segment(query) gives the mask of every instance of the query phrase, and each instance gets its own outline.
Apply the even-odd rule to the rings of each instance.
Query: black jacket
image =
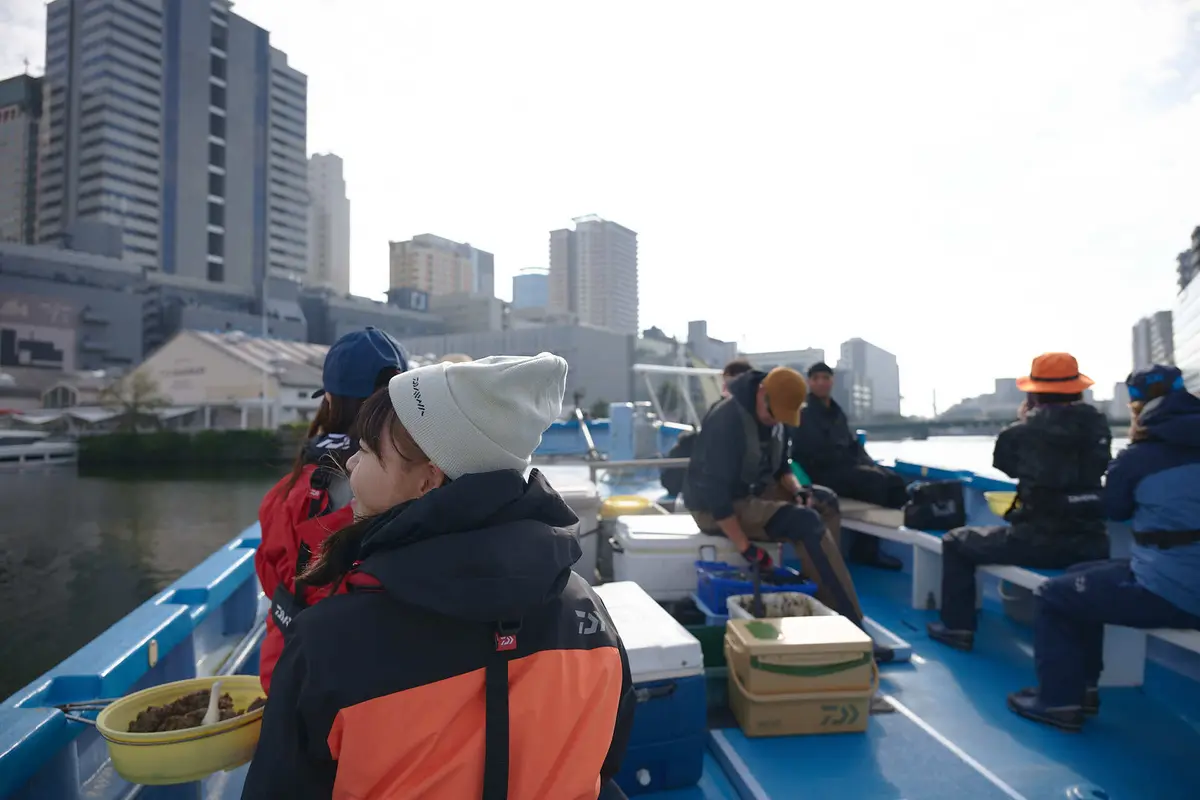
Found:
[[[1030,410],[1025,421],[1011,424],[996,438],[993,466],[1018,481],[1019,506],[1008,513],[1006,519],[1013,527],[1031,534],[1062,535],[1103,535],[1105,531],[1102,495],[1102,479],[1111,457],[1111,433],[1106,418],[1096,408],[1084,403],[1042,405]]]
[[[635,701],[626,653],[601,601],[571,567],[581,554],[573,529],[578,519],[536,469],[527,481],[515,470],[468,475],[377,518],[364,536],[348,594],[336,595],[303,611],[277,665],[257,751],[245,784],[243,798],[329,798],[332,793],[369,800],[397,797],[452,798],[481,796],[484,770],[485,668],[493,660],[507,661],[510,741],[509,796],[594,797],[600,780],[616,775],[628,739]],[[502,635],[517,628],[511,643]]]
[[[830,473],[857,466],[874,464],[849,427],[848,419],[838,403],[830,399],[828,405],[813,395],[809,395],[801,419],[801,425],[792,431],[791,458],[800,464],[816,483],[830,483]]]
[[[751,371],[740,376],[729,384],[729,396],[712,407],[706,415],[701,429],[693,441],[684,492],[688,510],[710,513],[717,521],[733,516],[733,501],[760,493],[789,469],[786,448],[781,446],[783,435],[783,425],[766,426],[756,421],[756,393],[766,373]],[[745,463],[749,446],[758,446],[762,458],[748,476]],[[758,440],[753,443],[747,441],[746,412],[753,418],[752,427]],[[781,457],[777,459],[771,457],[772,450],[777,450]]]

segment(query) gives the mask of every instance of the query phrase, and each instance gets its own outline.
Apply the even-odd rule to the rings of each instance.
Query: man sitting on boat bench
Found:
[[[984,565],[1011,565],[1041,569],[1063,569],[1079,562],[1107,558],[1108,542],[1102,498],[1102,480],[1111,455],[1111,433],[1105,416],[1082,400],[1082,394],[1094,381],[1080,373],[1076,358],[1066,353],[1046,353],[1034,359],[1030,376],[1017,379],[1017,387],[1028,394],[1018,411],[1018,421],[1004,429],[995,441],[993,467],[1018,480],[1017,498],[1004,517],[1007,525],[964,527],[947,532],[942,543],[941,621],[927,624],[929,638],[960,650],[972,650],[976,626],[976,567]]]
[[[856,593],[838,547],[821,515],[813,507],[813,495],[802,488],[790,470],[783,425],[798,426],[807,389],[803,376],[788,367],[777,367],[767,374],[753,369],[728,383],[729,395],[709,411],[694,441],[684,492],[688,507],[702,532],[726,536],[749,562],[762,570],[774,566],[768,554],[752,541],[776,540],[792,542],[803,559],[804,574],[818,583],[817,599],[861,626],[863,617]],[[890,661],[894,655],[889,649],[876,645],[876,661]]]
[[[826,363],[819,362],[808,369],[809,394],[800,426],[792,432],[791,456],[804,470],[814,482],[828,487],[841,497],[854,499],[891,509],[902,509],[907,499],[906,483],[900,475],[875,463],[850,429],[846,414],[832,396],[834,372]],[[891,570],[899,570],[903,566],[899,559],[880,552],[878,537],[858,533],[851,546],[850,559],[856,562]]]

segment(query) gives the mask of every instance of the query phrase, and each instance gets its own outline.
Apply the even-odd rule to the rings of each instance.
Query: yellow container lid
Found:
[[[601,504],[600,515],[601,519],[610,519],[622,516],[643,514],[654,507],[655,503],[649,498],[639,495],[615,495],[605,499]]]
[[[985,498],[991,511],[998,516],[1003,517],[1012,506],[1016,499],[1017,493],[1014,491],[989,491],[984,493]]]
[[[746,620],[742,619],[731,619],[727,622],[726,633],[734,647],[755,656],[832,652],[871,652],[873,647],[870,637],[846,617],[839,615],[827,616],[788,617]]]

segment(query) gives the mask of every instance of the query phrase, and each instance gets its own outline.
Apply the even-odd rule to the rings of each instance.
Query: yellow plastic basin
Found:
[[[190,679],[149,688],[123,698],[107,706],[97,717],[97,728],[106,741],[113,766],[120,776],[131,783],[146,785],[168,785],[195,781],[219,771],[231,769],[251,761],[260,735],[263,708],[211,725],[161,733],[129,733],[128,727],[147,707],[168,704],[193,692],[209,689],[215,681],[222,680],[221,692],[231,695],[235,710],[246,709],[255,699],[265,696],[258,676],[239,675]]]
[[[606,498],[601,505],[600,514],[601,519],[610,519],[621,516],[645,514],[653,510],[655,503],[649,498],[638,495],[618,495]]]
[[[991,511],[998,516],[1003,517],[1008,511],[1015,501],[1017,493],[1014,491],[990,491],[984,493],[985,498]]]

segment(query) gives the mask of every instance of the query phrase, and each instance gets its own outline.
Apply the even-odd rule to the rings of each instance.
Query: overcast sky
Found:
[[[1106,397],[1130,367],[1130,327],[1139,317],[1174,304],[1174,262],[1200,217],[1200,3],[1175,0],[946,0],[942,2],[623,2],[412,0],[242,0],[234,10],[271,31],[271,39],[309,79],[309,149],[344,157],[352,205],[352,290],[374,296],[387,288],[387,241],[430,231],[495,252],[498,294],[508,297],[512,273],[548,262],[548,231],[594,212],[639,231],[641,324],[682,334],[689,319],[708,319],[710,334],[758,350],[823,347],[834,362],[840,341],[858,335],[898,355],[906,413],[929,413],[934,389],[941,409],[960,397],[989,391],[992,378],[1026,373],[1032,356],[1047,349],[1070,349]],[[4,0],[0,6],[0,74],[19,72],[26,56],[38,72],[44,60],[44,7],[40,0]]]

